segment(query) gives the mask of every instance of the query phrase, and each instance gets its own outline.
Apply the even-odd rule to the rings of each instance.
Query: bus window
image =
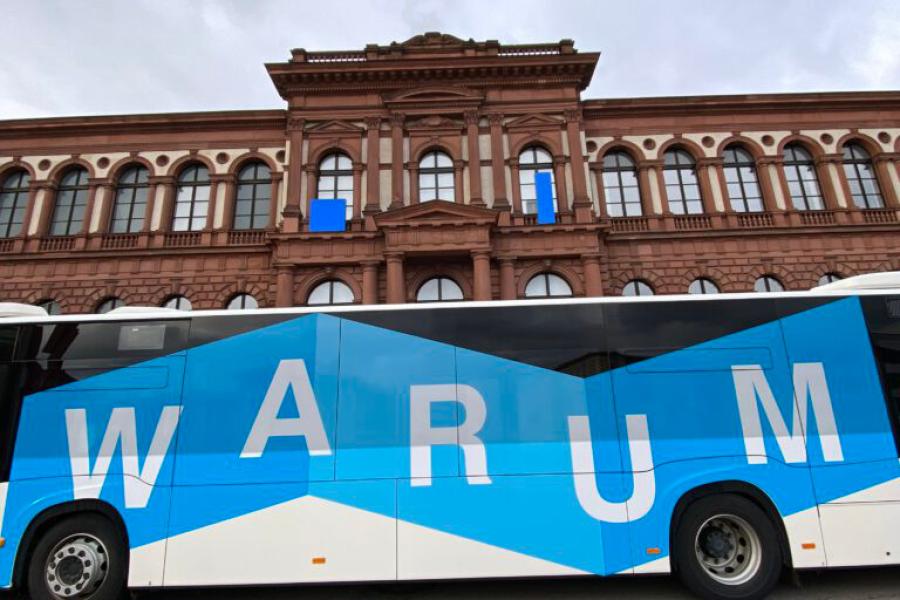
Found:
[[[900,453],[900,297],[860,297],[868,328],[871,342],[891,420],[896,445]]]

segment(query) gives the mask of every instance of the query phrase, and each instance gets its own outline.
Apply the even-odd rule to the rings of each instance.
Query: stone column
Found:
[[[282,230],[289,233],[295,233],[300,230],[301,208],[301,180],[303,172],[302,156],[303,140],[303,132],[305,120],[301,118],[292,117],[288,119],[287,130],[289,145],[287,172],[286,204],[283,213],[284,220],[282,226]]]
[[[458,204],[464,204],[464,184],[463,179],[464,161],[460,160],[453,161],[454,169],[454,201]]]
[[[413,161],[409,161],[406,166],[409,173],[410,185],[410,204],[418,204],[420,201],[419,178],[419,166],[417,162]]]
[[[521,194],[521,187],[519,184],[520,174],[518,157],[513,157],[508,160],[511,171],[512,191],[512,210],[515,215],[520,216],[524,214],[522,205]]]
[[[490,252],[487,250],[476,250],[471,252],[473,263],[473,299],[477,301],[491,300]]]
[[[86,236],[89,232],[95,204],[100,186],[106,181],[102,179],[89,179],[88,184],[88,196],[85,209],[84,217],[81,228],[77,235]]]
[[[219,187],[223,192],[224,203],[221,230],[226,231],[233,230],[236,199],[237,195],[236,193],[237,179],[235,175],[230,173],[215,176]],[[275,173],[272,173],[273,181],[271,192],[273,196],[270,206],[269,222],[273,224],[273,219],[277,210],[277,200],[275,196],[277,189],[275,182]]]
[[[757,177],[761,195],[765,211],[777,212],[781,212],[792,207],[789,202],[784,202],[782,207],[778,207],[778,197],[775,190],[775,185],[780,185],[779,181],[771,177],[772,166],[779,170],[784,162],[779,157],[761,157],[756,162]],[[724,170],[718,174],[724,179]],[[781,199],[784,200],[783,194]]]
[[[352,219],[356,221],[361,218],[361,202],[362,204],[361,189],[362,173],[364,165],[358,162],[353,162],[353,198],[349,200],[352,202]]]
[[[207,208],[207,218],[203,231],[209,232],[214,228],[215,214],[217,210],[218,198],[218,192],[221,179],[221,175],[210,175],[210,181],[209,198]],[[224,201],[228,204],[228,198]]]
[[[153,214],[155,209],[156,199],[159,187],[163,182],[159,176],[151,176],[147,179],[149,184],[147,193],[148,193],[143,224],[141,230],[142,233],[149,233],[151,229]]]
[[[470,204],[476,206],[483,206],[485,205],[482,195],[480,157],[479,134],[478,124],[479,122],[479,115],[477,111],[467,111],[464,116],[467,129],[467,142],[469,173]]]
[[[365,120],[367,130],[366,134],[367,152],[367,162],[366,167],[367,187],[366,202],[364,214],[368,215],[378,212],[380,208],[380,127],[381,119],[377,117],[370,117]]]
[[[279,195],[284,174],[281,172],[273,172],[271,175],[271,197],[268,224],[267,229],[271,231],[275,230],[277,226],[277,216],[279,200]],[[234,194],[230,193],[231,189],[226,180],[226,194],[225,192],[226,205],[225,216],[229,216],[229,210],[226,208],[230,205],[232,208],[230,212],[233,221],[233,211],[234,201],[229,201],[229,198],[234,198]],[[222,229],[230,229],[232,226],[232,221],[227,221],[223,218]]]
[[[405,119],[405,115],[398,113],[391,114],[392,140],[392,183],[390,208],[393,209],[403,206],[403,126]]]
[[[32,216],[35,209],[35,205],[39,189],[34,180],[32,179],[29,184],[26,208],[19,236],[25,238],[30,237],[28,232],[31,225]]]
[[[399,252],[385,253],[386,264],[387,302],[391,304],[405,303],[406,299],[405,280],[404,274],[403,254]]]
[[[110,227],[116,198],[116,188],[114,184],[105,181],[98,184],[98,188],[96,197],[94,201],[95,207],[99,202],[99,212],[96,232],[92,232],[90,228],[90,221],[92,220],[93,208],[89,215],[89,221],[83,231],[87,233],[111,233]],[[144,225],[147,222],[148,216],[146,211],[149,206],[149,197],[148,204],[145,208],[145,212]],[[151,185],[151,189],[156,187]],[[150,189],[148,189],[148,194],[150,193]]]
[[[502,115],[498,114],[491,114],[489,117],[491,137],[491,158],[493,179],[494,195],[494,199],[493,208],[500,209],[509,209],[508,190],[506,189],[505,168],[505,163],[503,147],[502,128]],[[513,182],[515,185],[515,178]]]
[[[895,179],[892,175],[891,170],[894,170],[895,176],[897,167],[895,163],[897,157],[897,153],[887,153],[872,157],[873,169],[878,181],[885,207],[888,208],[897,208],[900,203],[898,196],[899,191],[894,186]]]
[[[500,300],[516,300],[515,276],[514,272],[515,264],[515,259],[511,257],[502,257],[499,259],[500,267]]]
[[[577,222],[590,222],[592,215],[592,207],[585,176],[584,157],[581,140],[581,130],[583,121],[581,109],[565,110],[566,130],[573,182],[573,207]]]
[[[304,218],[307,223],[309,221],[311,208],[311,200],[317,196],[317,165],[305,165],[304,169],[307,181],[306,186],[306,196],[304,200]]]
[[[585,253],[581,258],[584,275],[585,291],[585,296],[602,296],[603,294],[601,271],[599,261],[600,257],[599,253]]]
[[[364,261],[362,264],[363,271],[362,286],[362,298],[361,300],[363,304],[378,304],[378,261]]]
[[[557,214],[568,214],[570,211],[568,200],[568,194],[566,184],[565,164],[566,162],[565,157],[558,155],[553,157],[554,181],[557,198]]]
[[[289,307],[293,305],[294,271],[292,266],[281,266],[277,268],[276,307]]]

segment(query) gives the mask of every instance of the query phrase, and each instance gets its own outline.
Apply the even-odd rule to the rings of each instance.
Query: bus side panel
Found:
[[[668,571],[669,534],[673,510],[682,495],[694,488],[717,481],[741,481],[757,487],[772,500],[782,517],[815,507],[808,464],[784,465],[772,429],[763,424],[764,451],[746,446],[735,384],[736,373],[753,372],[769,384],[777,406],[790,425],[795,408],[791,378],[778,321],[719,337],[708,335],[710,341],[667,352],[666,345],[678,346],[678,328],[694,332],[699,328],[714,330],[737,313],[736,307],[723,306],[714,311],[695,303],[666,307],[668,324],[660,326],[658,337],[645,336],[639,346],[627,326],[653,317],[635,305],[608,306],[607,321],[614,324],[610,342],[615,359],[624,364],[611,372],[625,472],[653,470],[653,486],[644,485],[644,495],[633,485],[629,505],[635,572]],[[641,437],[635,419],[645,419],[652,465],[635,466],[631,445]],[[809,551],[801,557],[794,553],[801,566],[823,565],[823,556]],[[748,310],[775,313],[770,301],[762,300]],[[800,517],[797,528],[805,534],[815,533],[807,517]],[[804,541],[822,545],[816,538],[797,540],[796,551]]]
[[[806,407],[806,446],[820,511],[829,566],[854,566],[899,563],[900,543],[896,534],[900,521],[900,465],[888,411],[865,319],[858,298],[848,298],[784,318],[781,322],[787,349],[804,397],[800,405]],[[871,297],[862,299],[870,304],[873,318],[887,321],[885,297]],[[778,300],[782,306],[804,301],[785,298]],[[833,418],[823,409],[829,405]],[[896,317],[893,321],[895,329],[900,322]]]

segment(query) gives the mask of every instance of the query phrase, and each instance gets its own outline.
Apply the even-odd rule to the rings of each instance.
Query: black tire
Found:
[[[96,589],[88,595],[74,596],[79,600],[117,600],[123,597],[127,579],[128,549],[120,531],[110,520],[96,513],[83,513],[66,518],[54,524],[37,539],[28,558],[26,584],[28,597],[32,600],[59,600],[49,587],[47,580],[47,570],[51,554],[58,545],[75,535],[84,534],[91,536],[100,542],[104,548],[105,562],[101,560],[99,566],[106,566],[96,571],[103,574]]]
[[[723,494],[702,498],[690,504],[680,519],[673,544],[673,557],[676,570],[685,586],[698,596],[708,600],[755,600],[767,597],[778,583],[784,564],[778,534],[769,516],[756,504],[742,496]],[[732,553],[725,551],[736,560],[737,570],[746,569],[743,580],[726,583],[720,582],[701,560],[695,549],[702,528],[707,521],[720,515],[736,518],[735,522],[748,526],[756,536],[755,540],[747,541],[747,536],[725,537],[726,547],[737,549]],[[737,577],[734,572],[730,573],[721,568],[719,577]],[[751,558],[751,550],[745,549],[754,545],[760,550]],[[757,559],[759,565],[755,567],[743,567],[744,561],[751,566]],[[712,527],[703,531],[722,531]],[[737,544],[729,543],[737,539]]]

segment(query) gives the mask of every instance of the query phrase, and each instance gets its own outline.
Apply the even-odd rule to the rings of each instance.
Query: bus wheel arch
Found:
[[[43,510],[34,517],[23,535],[17,550],[12,580],[16,588],[21,589],[25,587],[28,565],[35,546],[44,534],[55,525],[76,515],[82,515],[91,514],[100,516],[110,522],[124,544],[126,549],[130,547],[128,537],[128,532],[123,519],[117,510],[110,504],[104,501],[92,500],[77,500],[54,505]]]
[[[675,504],[670,522],[669,543],[669,556],[674,558],[674,551],[675,535],[684,513],[690,505],[703,498],[715,495],[731,494],[744,497],[754,503],[766,514],[776,531],[783,560],[784,567],[788,570],[793,569],[791,552],[784,521],[770,497],[757,486],[740,480],[731,480],[710,483],[698,486],[684,493]],[[670,565],[674,573],[676,569],[676,561],[672,560]]]

